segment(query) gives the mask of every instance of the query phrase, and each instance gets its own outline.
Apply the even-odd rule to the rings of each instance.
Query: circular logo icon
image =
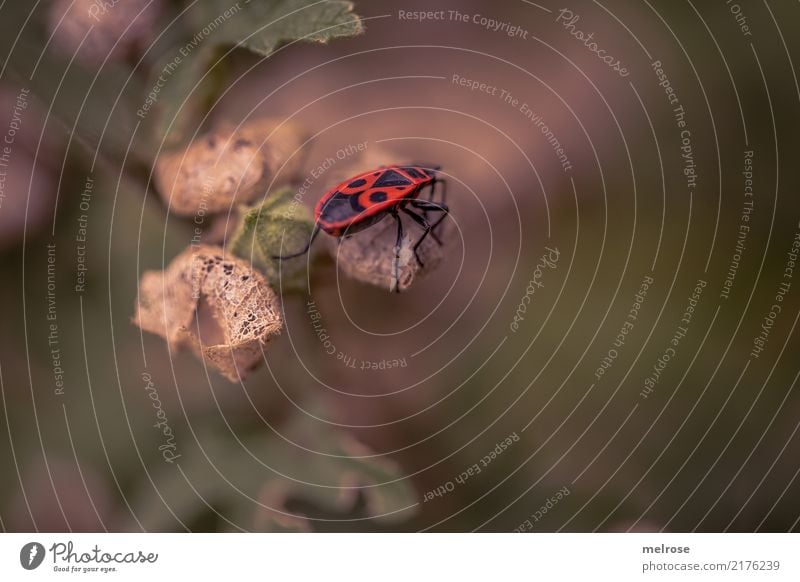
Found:
[[[20,552],[20,562],[23,568],[27,570],[32,570],[41,565],[45,557],[45,549],[43,545],[37,542],[29,542],[23,546]]]

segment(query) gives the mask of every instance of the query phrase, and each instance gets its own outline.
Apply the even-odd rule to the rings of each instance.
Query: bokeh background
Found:
[[[356,2],[365,33],[324,43],[293,42],[265,57],[238,47],[208,67],[216,88],[207,94],[170,76],[159,104],[179,112],[200,100],[203,114],[186,123],[189,136],[222,122],[237,124],[261,116],[298,121],[315,137],[301,148],[306,178],[329,157],[337,162],[311,184],[303,202],[310,206],[337,181],[378,157],[441,164],[452,214],[442,265],[399,296],[346,278],[324,255],[311,264],[307,290],[281,295],[286,328],[265,348],[263,365],[243,382],[231,383],[188,352],[177,353],[131,324],[141,273],[163,268],[191,242],[193,221],[172,215],[151,181],[152,156],[171,146],[171,130],[152,133],[135,115],[151,85],[149,73],[174,52],[176,29],[196,30],[226,8],[220,1],[140,3],[117,38],[136,35],[136,50],[113,52],[94,26],[81,44],[83,28],[69,29],[71,1],[0,4],[0,133],[6,138],[0,211],[2,330],[0,334],[0,526],[6,531],[240,531],[297,529],[323,531],[797,531],[800,518],[800,398],[797,391],[800,282],[792,246],[800,231],[798,159],[800,6],[792,2],[574,1],[568,5],[524,1]],[[313,301],[339,357],[328,354],[308,316],[308,300]],[[85,232],[85,288],[76,291],[81,231]],[[401,12],[441,11],[442,18],[419,22]],[[363,361],[403,361],[392,369],[361,369]],[[593,47],[621,61],[625,75],[602,62]],[[337,151],[366,143],[366,154],[337,159]],[[658,61],[678,102],[668,101]],[[159,418],[167,418],[173,437],[167,443]],[[301,13],[309,2],[283,2]]]

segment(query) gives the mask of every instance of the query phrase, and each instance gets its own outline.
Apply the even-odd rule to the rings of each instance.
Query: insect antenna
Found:
[[[318,222],[315,226],[308,243],[306,245],[301,251],[294,253],[286,255],[272,255],[272,258],[276,260],[285,260],[298,257],[307,254],[316,237],[320,231],[320,226]]]

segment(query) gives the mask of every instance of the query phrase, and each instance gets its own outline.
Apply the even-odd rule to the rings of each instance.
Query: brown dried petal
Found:
[[[241,380],[261,362],[263,345],[283,327],[277,297],[260,274],[253,270],[248,263],[231,256],[224,256],[222,247],[199,245],[190,247],[175,259],[165,271],[148,271],[142,277],[134,323],[144,330],[163,336],[175,350],[188,344],[198,356],[211,363],[224,376],[234,382]]]
[[[303,147],[310,134],[296,123],[278,118],[257,118],[242,124],[239,128],[239,135],[255,143],[261,150],[270,176],[278,176],[275,180],[276,185],[282,185],[296,181],[300,177],[303,167],[307,148]]]
[[[197,139],[186,148],[168,152],[160,156],[155,165],[155,183],[162,198],[173,213],[185,216],[197,216],[227,212],[234,204],[246,204],[264,196],[277,171],[282,184],[295,178],[302,163],[301,155],[296,155],[283,166],[303,141],[303,134],[297,125],[273,119],[256,119],[238,127],[224,126],[212,131]]]

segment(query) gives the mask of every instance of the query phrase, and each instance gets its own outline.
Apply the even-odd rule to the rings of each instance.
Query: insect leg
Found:
[[[436,189],[438,182],[438,180],[435,176],[432,181],[431,181],[429,185],[430,187],[429,193],[428,200],[432,202],[434,200]]]
[[[413,248],[414,254],[421,268],[425,266],[418,253],[418,248],[424,240],[431,232],[432,228],[426,219],[405,207],[404,205],[401,210],[408,215],[425,230],[424,234],[418,239]]]
[[[316,237],[319,233],[320,229],[320,225],[317,223],[314,228],[310,237],[309,241],[305,247],[301,251],[294,253],[286,255],[272,255],[272,258],[276,260],[285,260],[301,256],[307,253],[309,250]]]
[[[395,279],[395,288],[397,293],[400,293],[399,265],[401,245],[404,234],[403,229],[403,225],[399,215],[395,208],[389,211],[396,221],[397,225],[397,235],[395,249],[395,259],[394,263]]]
[[[436,186],[437,180],[435,176],[432,181],[428,185],[430,188],[428,192],[428,198],[431,202],[433,200],[435,193]],[[428,216],[427,210],[422,210],[423,215],[427,221]]]
[[[431,234],[438,244],[442,245],[443,243],[436,233],[437,226],[446,218],[449,213],[449,209],[445,203],[436,203],[423,200],[415,199],[408,202],[413,207],[425,211],[437,211],[442,213],[440,217],[431,225]]]
[[[436,177],[431,184],[430,195],[428,201],[432,203],[436,204],[435,200],[437,187],[439,184],[442,187],[439,188],[441,199],[440,205],[446,208],[447,180],[443,178]],[[427,209],[419,208],[424,211],[422,212],[426,219],[428,219],[428,212],[432,208],[425,208]],[[438,238],[434,232],[434,236],[438,239]]]
[[[441,184],[441,205],[446,207],[447,189],[447,180],[443,178],[438,178],[437,183]]]

